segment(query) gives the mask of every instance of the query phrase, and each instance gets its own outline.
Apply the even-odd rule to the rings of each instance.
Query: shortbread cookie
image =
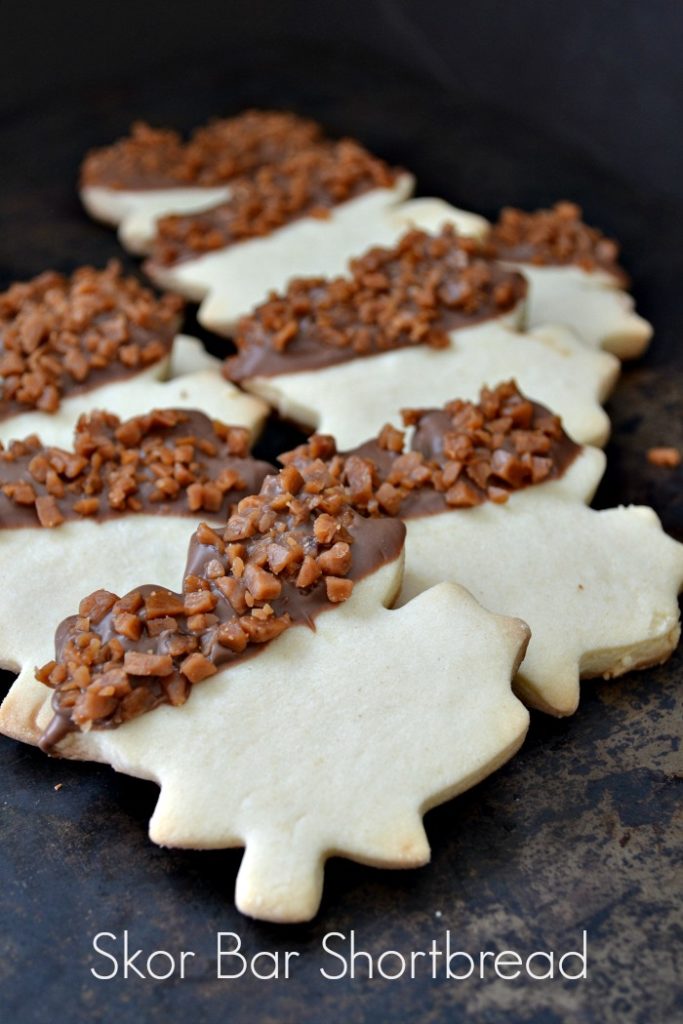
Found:
[[[611,352],[623,359],[638,357],[646,349],[653,333],[651,325],[634,311],[633,299],[627,294],[628,278],[618,263],[619,244],[581,221],[582,211],[575,203],[559,202],[550,210],[540,210],[530,213],[511,208],[504,209],[484,243],[486,254],[522,271],[530,283],[526,324],[531,328],[542,324],[555,323],[569,327],[588,345]]]
[[[206,353],[198,340],[176,335],[180,322],[182,301],[172,294],[158,298],[131,277],[123,277],[120,266],[112,261],[104,272],[83,266],[68,278],[49,271],[27,283],[15,284],[0,296],[0,442],[37,433],[45,444],[69,446],[78,417],[96,408],[107,409],[124,418],[164,406],[197,407],[215,411],[222,419],[248,427],[254,433],[259,430],[267,411],[264,404],[243,394],[220,378],[215,360]],[[170,373],[178,379],[164,381]]]
[[[64,756],[108,762],[121,771],[158,782],[162,791],[150,825],[152,840],[165,845],[195,848],[246,847],[235,894],[239,910],[254,917],[285,922],[308,920],[319,907],[325,858],[340,854],[371,865],[405,869],[427,863],[430,850],[421,819],[426,810],[475,784],[516,752],[527,730],[527,712],[511,693],[510,680],[523,654],[529,631],[520,621],[491,615],[453,583],[437,586],[398,611],[387,611],[400,587],[404,528],[398,520],[365,520],[349,510],[343,490],[331,484],[324,464],[307,466],[304,479],[292,466],[266,482],[261,498],[243,501],[222,537],[203,527],[193,540],[182,596],[145,586],[120,599],[101,591],[82,602],[81,615],[66,621],[58,630],[56,658],[37,673],[52,689],[57,716],[46,738]],[[30,739],[49,723],[54,710],[36,695],[22,710],[17,733]]]
[[[226,362],[226,375],[275,406],[282,415],[335,437],[340,447],[348,448],[372,436],[383,422],[397,420],[401,406],[432,405],[450,398],[455,391],[467,398],[476,398],[481,386],[514,375],[522,388],[561,414],[572,437],[581,442],[603,444],[609,435],[609,420],[599,404],[608,396],[620,370],[617,358],[605,352],[591,351],[566,329],[546,327],[522,334],[514,328],[522,314],[526,286],[522,277],[480,257],[472,240],[460,239],[449,226],[436,235],[409,231],[393,248],[375,248],[352,262],[350,276],[327,280],[318,278],[293,282],[284,295],[272,297],[242,321],[236,339],[239,354]]]
[[[324,456],[333,474],[348,486],[355,505],[366,513],[400,516],[407,524],[406,569],[399,605],[444,579],[460,582],[486,607],[503,614],[518,614],[531,627],[532,639],[516,680],[517,691],[529,705],[556,715],[572,714],[579,702],[579,679],[595,676],[609,677],[664,661],[676,647],[680,632],[677,595],[683,585],[683,546],[667,536],[651,508],[633,507],[597,511],[587,508],[604,470],[604,453],[571,443],[555,415],[525,399],[511,382],[483,394],[479,405],[455,400],[441,410],[407,412],[405,421],[415,428],[410,451],[404,451],[404,434],[387,426],[376,439],[343,458],[336,457],[331,439],[317,437],[282,460],[301,469]]]
[[[120,242],[133,253],[147,252],[155,234],[157,219],[167,214],[198,212],[226,200],[230,194],[230,183],[234,178],[251,174],[264,165],[275,163],[320,139],[322,131],[315,123],[290,113],[251,110],[231,118],[213,121],[195,131],[185,144],[174,131],[154,129],[143,123],[134,124],[130,135],[111,146],[94,151],[86,157],[81,170],[80,195],[84,206],[94,218],[119,227]]]
[[[35,664],[53,657],[55,622],[73,612],[83,591],[93,590],[103,578],[123,593],[144,573],[170,588],[177,583],[179,552],[183,552],[194,529],[206,518],[223,524],[237,502],[256,491],[273,467],[249,456],[249,432],[242,427],[225,426],[218,420],[223,404],[215,399],[208,406],[215,419],[193,410],[160,410],[122,422],[111,413],[94,413],[79,422],[71,451],[42,446],[36,437],[14,443],[0,453],[0,576],[6,584],[0,598],[0,666],[22,674],[7,696],[0,721],[12,720],[38,685],[31,675]]]
[[[152,253],[144,267],[156,283],[201,302],[198,318],[203,325],[221,334],[232,335],[239,319],[272,291],[284,289],[295,276],[344,273],[348,260],[373,244],[392,244],[407,227],[446,219],[466,235],[480,236],[487,230],[487,222],[478,216],[460,211],[438,200],[419,200],[403,203],[415,185],[411,176],[382,162],[351,139],[315,146],[273,167],[264,168],[250,181],[236,182],[229,201],[197,215],[168,217],[160,221]]]

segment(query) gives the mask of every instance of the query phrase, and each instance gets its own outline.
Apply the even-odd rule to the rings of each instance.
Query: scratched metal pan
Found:
[[[335,860],[327,868],[323,909],[311,925],[286,928],[248,922],[233,907],[233,888],[241,853],[164,851],[147,841],[146,826],[155,801],[155,788],[100,766],[63,763],[5,739],[0,742],[2,805],[0,920],[4,947],[0,967],[3,1020],[16,1022],[165,1021],[460,1021],[557,1022],[570,1019],[591,1023],[676,1020],[675,945],[679,933],[681,822],[675,815],[681,768],[676,697],[683,670],[678,653],[666,665],[610,684],[586,684],[579,713],[564,722],[534,714],[530,736],[520,756],[475,790],[427,815],[433,862],[423,870],[390,874]],[[629,185],[492,108],[446,100],[440,91],[377,61],[302,50],[296,59],[206,73],[199,64],[98,90],[68,91],[7,117],[3,132],[0,252],[1,287],[51,267],[61,269],[122,256],[112,232],[87,220],[74,193],[81,154],[120,135],[136,116],[185,129],[208,118],[254,104],[288,106],[322,120],[331,132],[356,135],[377,152],[416,171],[421,190],[492,216],[503,203],[533,207],[566,196],[583,203],[587,220],[620,237],[639,308],[657,327],[651,353],[626,370],[609,407],[613,425],[608,470],[597,504],[648,503],[655,507],[669,532],[683,540],[682,473],[650,467],[644,453],[652,444],[683,445],[683,288],[683,250],[675,234],[681,211]],[[355,933],[356,945],[373,952],[425,950],[449,928],[459,949],[528,951],[574,947],[585,928],[589,938],[589,983],[432,980],[425,971],[411,981],[325,980],[321,944],[326,932]],[[121,936],[126,928],[134,948],[196,951],[185,981],[94,980],[92,937],[102,930]],[[237,931],[248,950],[298,951],[289,979],[216,981],[213,949],[216,931]],[[300,437],[294,429],[272,421],[258,450],[272,456]],[[49,609],[49,593],[36,598]]]

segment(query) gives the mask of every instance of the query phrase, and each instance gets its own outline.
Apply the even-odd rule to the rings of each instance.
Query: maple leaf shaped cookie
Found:
[[[504,209],[484,240],[483,247],[487,255],[523,272],[529,283],[525,325],[529,328],[553,322],[568,327],[589,346],[606,350],[623,359],[635,358],[644,352],[652,336],[652,326],[634,311],[634,301],[627,293],[628,278],[617,262],[619,248],[616,242],[582,221],[582,211],[575,203],[564,202],[556,203],[552,210],[538,210],[532,213],[510,208]]]
[[[379,867],[416,867],[430,858],[421,818],[427,809],[465,790],[502,764],[522,744],[529,715],[509,686],[529,638],[523,622],[487,613],[462,587],[441,583],[398,610],[388,610],[401,585],[404,527],[396,521],[363,519],[349,509],[343,490],[329,483],[327,468],[320,461],[301,474],[290,467],[265,482],[261,494],[241,502],[222,534],[200,526],[190,547],[183,596],[146,586],[120,599],[101,590],[81,603],[80,616],[65,621],[58,631],[55,658],[38,672],[55,693],[35,684],[14,716],[2,715],[2,729],[33,742],[50,721],[78,726],[77,732],[59,728],[52,740],[61,756],[109,762],[119,771],[158,782],[162,791],[149,827],[152,840],[164,845],[206,849],[246,846],[236,888],[236,905],[246,914],[274,921],[302,921],[314,916],[320,901],[325,858],[339,854]],[[197,608],[213,610],[197,623]],[[127,636],[119,628],[125,607]]]
[[[580,680],[593,677],[609,678],[666,661],[681,637],[677,596],[683,586],[683,546],[666,535],[653,509],[633,506],[597,511],[581,504],[583,466],[577,461],[561,487],[551,482],[514,494],[505,505],[489,503],[476,508],[408,521],[406,576],[399,603],[406,602],[441,579],[457,579],[487,607],[504,614],[513,609],[532,629],[532,641],[516,679],[516,690],[528,705],[555,715],[571,715],[579,704]]]
[[[609,433],[609,420],[600,405],[612,389],[619,371],[619,361],[608,353],[590,350],[569,331],[559,327],[538,328],[526,334],[514,328],[522,313],[526,285],[521,277],[481,258],[476,247],[446,227],[437,236],[418,231],[409,232],[392,248],[373,248],[352,264],[349,278],[297,280],[280,296],[274,296],[242,321],[236,339],[240,354],[226,363],[226,374],[266,400],[284,416],[335,437],[341,448],[348,448],[374,434],[382,423],[393,420],[403,406],[433,405],[451,397],[455,390],[465,398],[476,398],[482,385],[514,375],[522,388],[561,414],[572,437],[582,442],[603,444]]]
[[[48,271],[27,283],[13,284],[0,298],[0,442],[36,434],[47,444],[69,446],[78,417],[95,409],[106,409],[125,418],[164,406],[220,408],[219,418],[248,427],[254,434],[259,430],[267,412],[264,403],[247,396],[220,378],[217,361],[207,354],[197,339],[177,334],[182,304],[176,296],[156,297],[133,278],[123,276],[119,265],[113,261],[103,272],[84,266],[68,277]]]
[[[525,399],[511,382],[483,394],[481,403],[454,401],[443,410],[423,410],[407,415],[415,429],[410,452],[404,453],[402,433],[390,428],[346,458],[345,478],[366,511],[402,516],[407,526],[405,577],[398,604],[405,603],[443,579],[456,581],[468,589],[484,606],[499,613],[519,615],[531,627],[532,639],[516,679],[516,690],[529,705],[556,715],[570,715],[579,704],[580,678],[613,677],[666,660],[678,643],[680,628],[677,596],[683,585],[683,546],[665,534],[653,509],[633,506],[597,511],[587,507],[604,472],[605,456],[596,449],[574,445],[563,433],[556,417]],[[284,458],[301,468],[301,458],[309,458],[316,445],[327,444],[326,458],[336,458],[328,440],[314,438],[308,445]],[[341,473],[344,460],[338,460],[337,472]]]

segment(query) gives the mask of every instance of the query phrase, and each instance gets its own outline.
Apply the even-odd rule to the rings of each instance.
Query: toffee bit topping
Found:
[[[490,258],[523,262],[540,265],[555,265],[576,264],[588,272],[602,267],[623,279],[625,274],[618,264],[619,246],[616,241],[605,236],[599,229],[586,225],[582,220],[582,208],[570,201],[556,202],[553,208],[527,212],[514,208],[504,208],[483,245],[483,250]]]
[[[348,276],[333,278],[294,279],[283,295],[271,297],[241,321],[235,339],[240,353],[226,363],[226,375],[235,381],[253,375],[325,365],[395,349],[423,344],[439,349],[449,345],[448,332],[509,311],[526,296],[526,283],[521,275],[480,257],[476,241],[458,236],[450,224],[434,236],[415,229],[407,233],[392,247],[375,247],[350,263]]]
[[[482,389],[479,403],[457,400],[449,403],[441,410],[404,410],[404,425],[416,427],[411,450],[405,452],[405,435],[391,425],[386,425],[377,438],[344,455],[337,454],[332,437],[315,436],[307,443],[279,458],[288,466],[303,472],[308,464],[322,458],[328,462],[330,475],[346,488],[355,509],[366,515],[412,517],[479,505],[488,500],[503,504],[514,491],[560,477],[581,449],[563,431],[560,419],[522,395],[513,380],[491,389]]]
[[[226,516],[238,499],[258,488],[272,466],[249,457],[249,431],[213,421],[198,411],[166,409],[122,421],[112,413],[96,412],[81,416],[76,427],[73,452],[42,445],[37,435],[11,442],[7,450],[0,442],[0,527],[59,526],[65,519],[98,518],[141,512]]]
[[[388,188],[394,183],[397,174],[385,162],[373,156],[357,142],[347,139],[336,142],[327,142],[307,148],[278,163],[260,168],[251,179],[242,178],[234,182],[231,195],[227,201],[201,213],[163,217],[157,224],[157,235],[148,266],[153,273],[154,265],[169,265],[226,247],[237,242],[266,235],[301,217],[327,217],[331,208],[376,188]]]
[[[291,154],[318,141],[323,133],[315,122],[300,118],[291,113],[249,110],[235,117],[213,121],[195,130],[188,142],[183,142],[179,134],[173,131],[153,128],[142,122],[133,123],[131,134],[110,146],[92,151],[85,158],[81,171],[81,186],[105,186],[117,189],[136,189],[193,186],[209,187],[224,184],[236,176],[249,174],[261,166],[279,161]]]
[[[223,529],[201,524],[192,538],[181,595],[153,586],[140,587],[121,598],[106,591],[97,591],[80,602],[79,614],[63,621],[56,634],[56,658],[36,671],[36,678],[53,689],[54,718],[41,743],[45,750],[70,729],[111,728],[165,703],[180,705],[187,700],[194,685],[214,674],[220,667],[256,653],[293,624],[312,624],[315,615],[349,599],[355,582],[399,556],[405,536],[405,526],[397,520],[373,520],[359,516],[352,507],[350,495],[327,463],[316,455],[298,470],[293,464],[266,478],[260,492],[242,499]]]
[[[181,298],[169,294],[159,298],[132,277],[124,277],[119,263],[111,261],[103,272],[84,266],[68,277],[54,272],[46,272],[28,282],[14,284],[0,296],[0,419],[33,409],[51,413],[58,409],[63,397],[136,373],[166,357],[178,327],[183,304]]]
[[[683,457],[679,449],[672,447],[654,447],[647,450],[647,460],[654,466],[666,468],[675,468],[681,464]]]

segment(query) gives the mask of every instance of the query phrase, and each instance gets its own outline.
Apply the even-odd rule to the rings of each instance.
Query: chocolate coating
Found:
[[[348,496],[330,477],[326,466],[318,460],[302,474],[290,467],[265,480],[260,495],[243,499],[221,535],[203,524],[191,538],[182,594],[145,584],[121,598],[101,590],[82,600],[78,615],[64,619],[56,631],[56,659],[37,671],[37,678],[53,688],[54,717],[41,739],[41,749],[48,750],[72,728],[113,728],[164,703],[183,704],[197,684],[221,668],[255,655],[287,628],[302,624],[314,629],[316,617],[349,597],[354,584],[400,556],[406,528],[399,520],[365,518],[350,507]]]
[[[0,449],[0,529],[51,527],[66,521],[88,517],[99,521],[136,513],[179,515],[213,514],[216,522],[226,518],[233,506],[246,495],[257,491],[266,475],[274,470],[271,464],[253,459],[248,453],[248,431],[215,423],[198,410],[159,410],[122,422],[112,414],[96,412],[82,417],[76,427],[73,452],[44,446],[35,437],[11,443],[7,450]]]
[[[350,263],[349,274],[343,277],[293,280],[284,294],[270,298],[241,321],[236,336],[238,354],[226,361],[224,373],[233,381],[323,368],[401,348],[427,345],[435,349],[448,346],[450,332],[470,327],[506,313],[525,298],[527,286],[523,276],[481,258],[474,240],[458,237],[452,227],[447,226],[434,236],[421,231],[409,231],[393,247],[374,247]]]
[[[249,175],[262,166],[276,162],[319,139],[323,132],[315,122],[287,112],[248,110],[232,118],[215,120],[195,130],[187,143],[175,131],[153,128],[142,122],[133,123],[130,135],[109,146],[89,152],[81,168],[81,187],[105,187],[115,189],[145,190],[186,187],[214,187],[228,182],[239,175]]]
[[[555,204],[552,209],[540,209],[529,213],[516,208],[504,208],[483,245],[483,250],[490,258],[517,263],[526,263],[537,266],[564,266],[573,264],[588,272],[600,269],[614,277],[623,288],[628,285],[628,277],[618,262],[619,246],[615,240],[607,237],[597,228],[589,226],[582,221],[582,209],[574,203],[562,201]]]

